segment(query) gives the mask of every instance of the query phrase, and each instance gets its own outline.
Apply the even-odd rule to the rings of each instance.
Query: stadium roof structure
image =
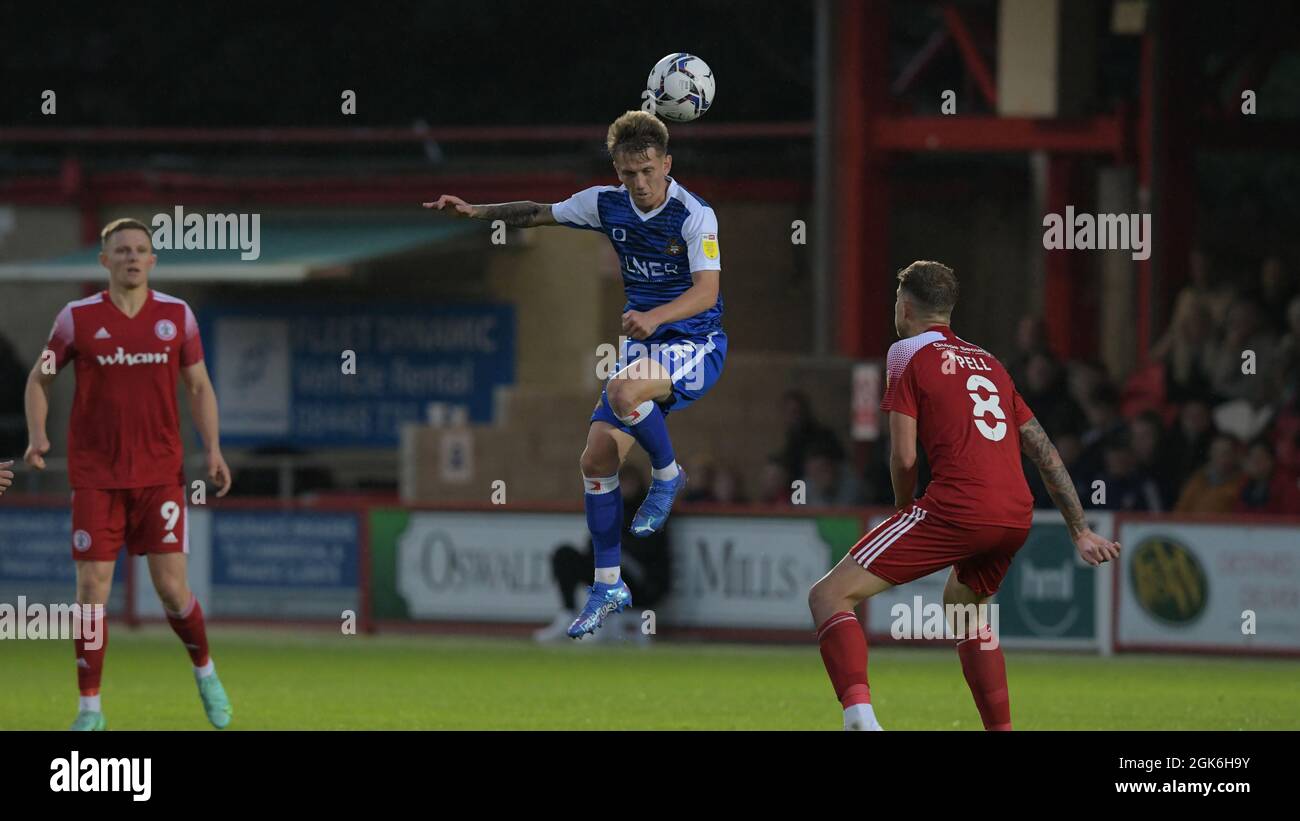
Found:
[[[259,226],[256,259],[243,259],[252,254],[237,248],[173,249],[154,247],[159,260],[150,280],[180,282],[247,282],[252,283],[297,282],[311,279],[348,277],[355,267],[385,258],[438,249],[486,229],[486,225],[428,218],[418,222],[321,219],[309,220],[268,220]],[[104,272],[98,261],[98,244],[56,257],[0,264],[0,281],[78,282],[102,280]]]

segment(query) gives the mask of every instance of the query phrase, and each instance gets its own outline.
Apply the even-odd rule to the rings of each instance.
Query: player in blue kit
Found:
[[[585,606],[566,632],[575,639],[596,630],[608,615],[632,605],[631,591],[620,575],[620,533],[623,514],[617,473],[634,441],[647,451],[652,465],[652,484],[630,527],[634,534],[645,535],[661,529],[687,477],[676,461],[665,421],[666,413],[684,409],[708,391],[721,375],[728,342],[721,325],[720,260],[716,217],[711,207],[669,176],[673,159],[667,152],[669,134],[663,122],[645,111],[628,111],[610,125],[605,142],[621,185],[595,186],[553,205],[526,201],[474,206],[448,194],[423,206],[457,217],[502,221],[513,228],[558,225],[600,231],[607,236],[619,258],[627,300],[621,322],[625,333],[617,371],[610,377],[593,414],[581,463],[586,514],[595,554],[594,582]]]

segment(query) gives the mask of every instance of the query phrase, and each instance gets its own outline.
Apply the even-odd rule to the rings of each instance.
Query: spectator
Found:
[[[1022,397],[1046,431],[1054,438],[1065,432],[1076,432],[1084,429],[1086,419],[1082,410],[1065,389],[1064,377],[1056,362],[1047,354],[1040,352],[1029,355],[1024,368],[1024,380],[1019,389]]]
[[[1155,482],[1160,498],[1160,506],[1153,509],[1166,510],[1172,506],[1178,495],[1180,475],[1175,472],[1175,465],[1170,461],[1163,423],[1155,411],[1147,411],[1130,420],[1128,428],[1129,443],[1135,456],[1137,470]]]
[[[1106,510],[1119,511],[1159,511],[1163,509],[1158,487],[1152,479],[1138,469],[1137,459],[1124,434],[1120,434],[1107,439],[1103,447],[1104,458],[1102,470],[1093,475],[1088,488],[1089,495],[1083,498],[1092,499],[1095,483],[1101,480],[1104,501],[1096,506]]]
[[[1103,452],[1107,439],[1122,432],[1126,426],[1120,411],[1118,392],[1109,383],[1103,383],[1096,388],[1083,407],[1088,426],[1080,436],[1080,443],[1083,450],[1079,460],[1079,467],[1085,476],[1098,472],[1103,468]]]
[[[1046,331],[1046,323],[1040,316],[1026,315],[1021,318],[1017,326],[1016,339],[1016,351],[1007,362],[1007,370],[1015,384],[1021,384],[1027,377],[1027,369],[1029,361],[1038,355],[1045,356],[1055,365],[1055,360],[1051,354]]]
[[[735,469],[724,464],[715,471],[711,488],[712,501],[721,504],[743,504],[746,500],[741,477]]]
[[[1300,296],[1296,296],[1287,304],[1285,331],[1279,341],[1277,355],[1279,382],[1276,387],[1279,395],[1300,381]]]
[[[1076,406],[1084,412],[1083,425],[1079,431],[1081,435],[1087,428],[1086,410],[1098,389],[1111,384],[1104,367],[1098,363],[1083,361],[1071,361],[1068,365],[1066,375],[1066,383],[1068,394]],[[1048,431],[1049,435],[1054,432]]]
[[[763,467],[760,479],[760,491],[758,501],[762,504],[772,506],[790,506],[792,502],[792,480],[783,460],[779,455],[772,455]]]
[[[1207,327],[1211,332],[1222,324],[1235,293],[1230,285],[1216,283],[1209,260],[1200,248],[1194,248],[1189,255],[1189,282],[1179,291],[1171,315],[1175,317],[1190,313],[1199,313],[1203,311],[1207,318]],[[1175,330],[1172,322],[1165,335],[1157,344],[1157,348],[1162,348],[1168,344],[1167,338]]]
[[[1214,328],[1209,310],[1202,300],[1180,300],[1168,331],[1150,354],[1164,365],[1166,397],[1170,402],[1181,402],[1190,399],[1210,399],[1213,394],[1210,372],[1214,350],[1213,343]]]
[[[698,490],[696,494],[690,497],[690,501],[698,502],[724,504],[744,504],[743,486],[739,474],[733,469],[727,466],[710,463],[705,481],[709,483]]]
[[[1262,263],[1260,274],[1259,302],[1263,307],[1263,319],[1269,330],[1275,332],[1283,330],[1287,324],[1287,305],[1295,295],[1294,283],[1278,254],[1270,254]]]
[[[1239,513],[1274,514],[1300,514],[1300,488],[1295,475],[1281,469],[1276,464],[1273,451],[1266,441],[1257,440],[1250,446],[1244,465],[1245,480],[1234,510]]]
[[[624,501],[624,514],[621,557],[621,575],[633,591],[636,607],[651,609],[667,595],[671,584],[671,560],[666,527],[647,537],[632,536],[627,530],[648,489],[645,478],[637,468],[626,464],[619,471],[619,489]],[[579,584],[590,586],[594,579],[594,552],[589,538],[585,551],[580,552],[572,544],[561,544],[552,555],[552,572],[563,605],[551,624],[534,632],[534,640],[541,642],[563,639],[570,624],[577,618],[576,593]],[[638,640],[645,640],[639,629],[633,633]]]
[[[800,391],[788,390],[783,397],[786,425],[785,442],[781,453],[781,457],[790,476],[794,479],[804,478],[807,453],[812,450],[821,450],[839,457],[843,455],[843,450],[835,434],[816,419],[811,409],[808,397]]]
[[[1211,441],[1217,432],[1214,428],[1209,406],[1206,401],[1198,399],[1185,402],[1180,409],[1177,425],[1169,436],[1169,458],[1173,475],[1181,483],[1208,459]]]
[[[863,504],[864,500],[861,483],[853,470],[848,466],[837,452],[825,448],[808,452],[806,473],[807,489],[806,503],[810,506],[851,506]]]
[[[1228,513],[1232,512],[1241,493],[1244,480],[1240,467],[1239,444],[1236,438],[1221,432],[1215,436],[1211,444],[1209,459],[1205,466],[1195,472],[1185,484],[1174,511],[1182,513]]]
[[[708,457],[695,460],[693,464],[683,501],[688,502],[706,502],[713,501],[713,489],[716,472],[716,465],[713,459]]]
[[[1300,384],[1291,382],[1271,426],[1271,440],[1274,446],[1274,454],[1278,467],[1288,472],[1300,474]]]
[[[1258,305],[1251,300],[1241,299],[1235,302],[1229,312],[1222,338],[1210,358],[1211,384],[1217,396],[1224,400],[1244,399],[1256,406],[1266,404],[1277,397],[1274,391],[1277,382],[1266,375],[1276,372],[1276,339],[1262,323]],[[1255,355],[1254,372],[1244,372],[1244,351],[1253,351]]]

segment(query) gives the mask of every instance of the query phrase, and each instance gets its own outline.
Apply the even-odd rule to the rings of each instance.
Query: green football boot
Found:
[[[83,710],[78,713],[69,730],[78,731],[103,731],[107,729],[107,725],[106,720],[102,712]]]
[[[198,680],[198,688],[205,712],[210,723],[217,729],[223,729],[229,725],[233,715],[230,701],[216,673]]]

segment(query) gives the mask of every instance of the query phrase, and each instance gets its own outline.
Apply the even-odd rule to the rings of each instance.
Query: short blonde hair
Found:
[[[669,135],[666,125],[657,117],[643,110],[630,110],[617,118],[610,126],[607,133],[606,146],[611,157],[620,152],[627,152],[633,155],[647,154],[650,148],[657,148],[661,155],[667,154]]]
[[[106,247],[110,237],[115,233],[126,230],[139,230],[143,231],[153,239],[149,228],[142,222],[133,218],[121,218],[111,222],[102,229],[101,234],[101,247]]]

